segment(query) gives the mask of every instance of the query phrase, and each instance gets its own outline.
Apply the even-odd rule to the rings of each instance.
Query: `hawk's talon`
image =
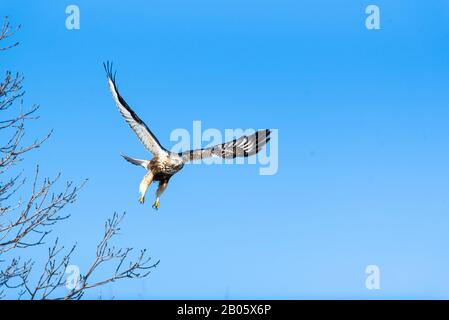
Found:
[[[139,197],[138,201],[142,204],[145,202],[145,195],[144,197],[143,195]]]
[[[153,205],[152,207],[156,210],[158,210],[159,206],[159,200],[156,200]]]

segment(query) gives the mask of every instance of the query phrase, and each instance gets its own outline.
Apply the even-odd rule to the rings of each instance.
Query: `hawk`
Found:
[[[118,91],[115,79],[115,74],[112,69],[112,63],[106,62],[104,66],[107,76],[108,84],[114,100],[122,116],[144,146],[153,156],[151,160],[145,160],[137,159],[122,155],[123,158],[132,164],[141,166],[148,171],[140,183],[139,189],[140,195],[139,202],[144,204],[146,192],[152,182],[155,181],[159,182],[153,207],[155,209],[159,209],[160,197],[166,188],[171,177],[182,169],[185,163],[210,157],[220,157],[226,159],[241,157],[248,157],[256,154],[270,141],[270,130],[260,130],[251,135],[245,135],[237,139],[213,146],[208,148],[192,150],[179,153],[174,153],[164,148],[148,127],[131,108],[122,97]]]

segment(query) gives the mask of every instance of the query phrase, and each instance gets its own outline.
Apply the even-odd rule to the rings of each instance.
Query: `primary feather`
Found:
[[[118,91],[115,81],[115,74],[112,73],[112,64],[108,62],[103,65],[107,74],[109,88],[120,112],[123,117],[145,147],[149,151],[155,156],[159,156],[167,153],[166,149],[162,147],[158,140],[148,127],[137,115],[126,102],[122,97]]]
[[[237,139],[221,144],[219,144],[209,148],[192,150],[180,153],[179,154],[185,162],[192,161],[215,156],[227,159],[231,158],[251,156],[258,153],[269,141],[270,130],[266,129],[267,130],[261,130],[251,135],[247,136],[245,135]]]

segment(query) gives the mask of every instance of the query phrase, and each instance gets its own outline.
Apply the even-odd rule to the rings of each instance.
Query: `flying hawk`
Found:
[[[126,102],[122,97],[118,91],[115,79],[115,73],[112,72],[112,63],[106,62],[104,66],[107,76],[109,88],[121,114],[144,146],[154,157],[150,160],[135,159],[122,154],[123,158],[132,164],[142,166],[148,171],[141,182],[139,189],[140,193],[139,202],[144,203],[146,192],[152,181],[158,181],[159,185],[156,192],[156,199],[153,205],[153,209],[158,209],[161,195],[167,187],[169,181],[172,176],[182,169],[185,163],[192,161],[214,156],[226,159],[240,157],[247,157],[257,154],[265,144],[269,142],[270,130],[260,130],[249,136],[244,135],[238,139],[203,149],[192,150],[180,153],[173,153],[164,148],[148,127],[137,115]]]

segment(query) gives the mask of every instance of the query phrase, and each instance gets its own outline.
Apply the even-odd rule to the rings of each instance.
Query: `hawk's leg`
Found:
[[[168,180],[163,181],[159,182],[159,185],[156,192],[156,199],[153,205],[153,208],[157,210],[159,206],[159,200],[161,195],[165,190],[168,184]]]
[[[139,200],[140,203],[144,203],[145,199],[145,195],[148,188],[152,182],[154,176],[151,170],[144,176],[144,177],[141,182],[139,188],[140,195]]]

